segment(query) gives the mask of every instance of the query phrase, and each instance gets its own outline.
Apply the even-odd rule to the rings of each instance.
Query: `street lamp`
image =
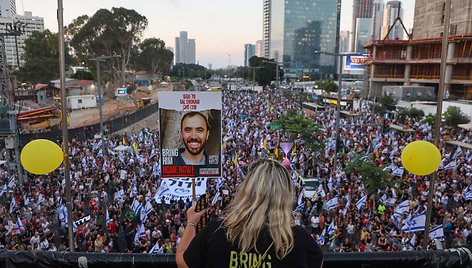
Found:
[[[334,56],[339,58],[338,62],[339,66],[338,82],[337,105],[336,111],[335,132],[335,151],[333,163],[333,171],[336,172],[337,163],[338,145],[339,136],[340,120],[340,108],[341,96],[342,74],[342,68],[343,58],[344,56],[361,55],[361,53],[355,52],[334,53],[321,51],[315,51],[314,53],[315,55],[322,54]]]
[[[100,62],[104,62],[108,59],[117,58],[121,58],[121,55],[103,56],[104,55],[90,59],[91,60],[96,62],[97,75],[97,79],[98,93],[97,101],[99,105],[100,130],[101,146],[103,156],[105,153],[104,133],[103,124],[103,107],[104,101],[102,89],[100,81]]]

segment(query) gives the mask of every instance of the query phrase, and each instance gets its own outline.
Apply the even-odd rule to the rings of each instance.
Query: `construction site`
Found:
[[[369,51],[371,58],[369,62],[370,72],[370,84],[371,96],[378,96],[382,94],[382,87],[387,85],[422,86],[432,86],[437,89],[439,84],[440,72],[441,50],[441,38],[429,38],[427,39],[395,40],[376,40],[365,46]],[[445,75],[446,90],[448,90],[451,98],[472,100],[472,35],[462,35],[460,36],[450,36],[449,39],[447,53],[447,65]]]

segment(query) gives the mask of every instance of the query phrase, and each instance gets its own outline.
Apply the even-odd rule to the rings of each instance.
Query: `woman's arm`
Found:
[[[193,206],[187,210],[187,216],[188,222],[176,251],[176,260],[178,268],[189,268],[184,259],[183,255],[186,250],[196,234],[196,225],[199,221],[201,217],[207,210],[204,210],[199,212],[195,212],[195,206]]]

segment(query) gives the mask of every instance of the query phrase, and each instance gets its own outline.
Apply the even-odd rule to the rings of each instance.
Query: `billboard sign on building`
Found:
[[[368,59],[368,55],[348,55],[344,57],[343,75],[344,74],[360,75],[364,74],[365,68],[365,64]]]

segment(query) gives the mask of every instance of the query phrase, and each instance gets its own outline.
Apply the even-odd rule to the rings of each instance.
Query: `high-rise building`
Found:
[[[175,64],[181,63],[190,64],[195,64],[196,62],[196,50],[195,39],[188,39],[188,33],[185,31],[181,31],[179,37],[176,37],[175,46]]]
[[[353,12],[352,25],[352,29],[353,37],[351,41],[351,48],[353,48],[353,51],[357,51],[356,48],[357,47],[356,42],[356,36],[358,35],[356,31],[357,27],[357,19],[362,18],[372,18],[373,12],[373,0],[354,0],[353,3]]]
[[[264,56],[263,51],[264,51],[263,46],[263,40],[258,40],[257,42],[256,40],[255,55],[258,57],[262,57]]]
[[[392,40],[396,39],[403,40],[404,31],[399,21],[394,21],[399,17],[403,20],[403,9],[400,1],[397,0],[387,1],[384,11],[383,22],[381,33],[381,39],[385,39],[384,38]]]
[[[413,26],[413,38],[431,38],[440,37],[442,34],[444,25],[445,9],[445,0],[416,0],[415,5],[415,14]],[[450,35],[472,34],[472,1],[452,0],[450,22]]]
[[[264,18],[269,17],[269,24],[264,26],[264,37],[269,38],[269,42],[268,46],[269,50],[268,57],[275,60],[283,65],[285,77],[290,78],[294,78],[308,75],[315,77],[334,74],[336,58],[330,55],[322,54],[315,54],[315,51],[333,52],[338,52],[339,26],[340,18],[340,2],[331,0],[274,0],[270,1],[266,0],[264,3]],[[271,2],[268,4],[270,13],[266,15],[266,2]],[[265,32],[267,27],[268,33]]]
[[[0,17],[0,28],[5,29],[15,24],[21,24],[22,26],[23,33],[15,38],[15,36],[5,36],[5,45],[6,61],[7,65],[14,69],[18,68],[18,62],[20,66],[24,64],[24,60],[22,59],[22,55],[24,51],[25,40],[29,38],[32,35],[33,31],[44,31],[44,17],[33,16],[31,12],[25,10],[24,15],[16,15],[12,17]]]
[[[357,52],[366,52],[367,50],[363,48],[364,44],[368,43],[371,37],[372,25],[372,18],[358,18],[356,21],[356,29],[354,39],[354,46],[355,44],[354,51]]]
[[[252,58],[256,53],[256,46],[252,44],[245,44],[244,47],[244,66],[246,67],[250,65],[249,62],[250,58]]]
[[[341,31],[340,34],[340,41],[339,52],[349,52],[350,42],[350,31]]]
[[[262,43],[263,41],[263,52],[262,56],[266,58],[269,58],[270,50],[270,35],[271,29],[270,31],[271,19],[271,8],[272,0],[264,0],[263,5],[263,38]]]
[[[372,35],[371,40],[378,40],[382,39],[381,32],[383,20],[384,5],[383,0],[375,0],[373,7],[372,16],[372,29],[371,31]]]
[[[0,0],[0,17],[6,17],[11,18],[15,16],[16,14],[16,1],[14,0]]]

